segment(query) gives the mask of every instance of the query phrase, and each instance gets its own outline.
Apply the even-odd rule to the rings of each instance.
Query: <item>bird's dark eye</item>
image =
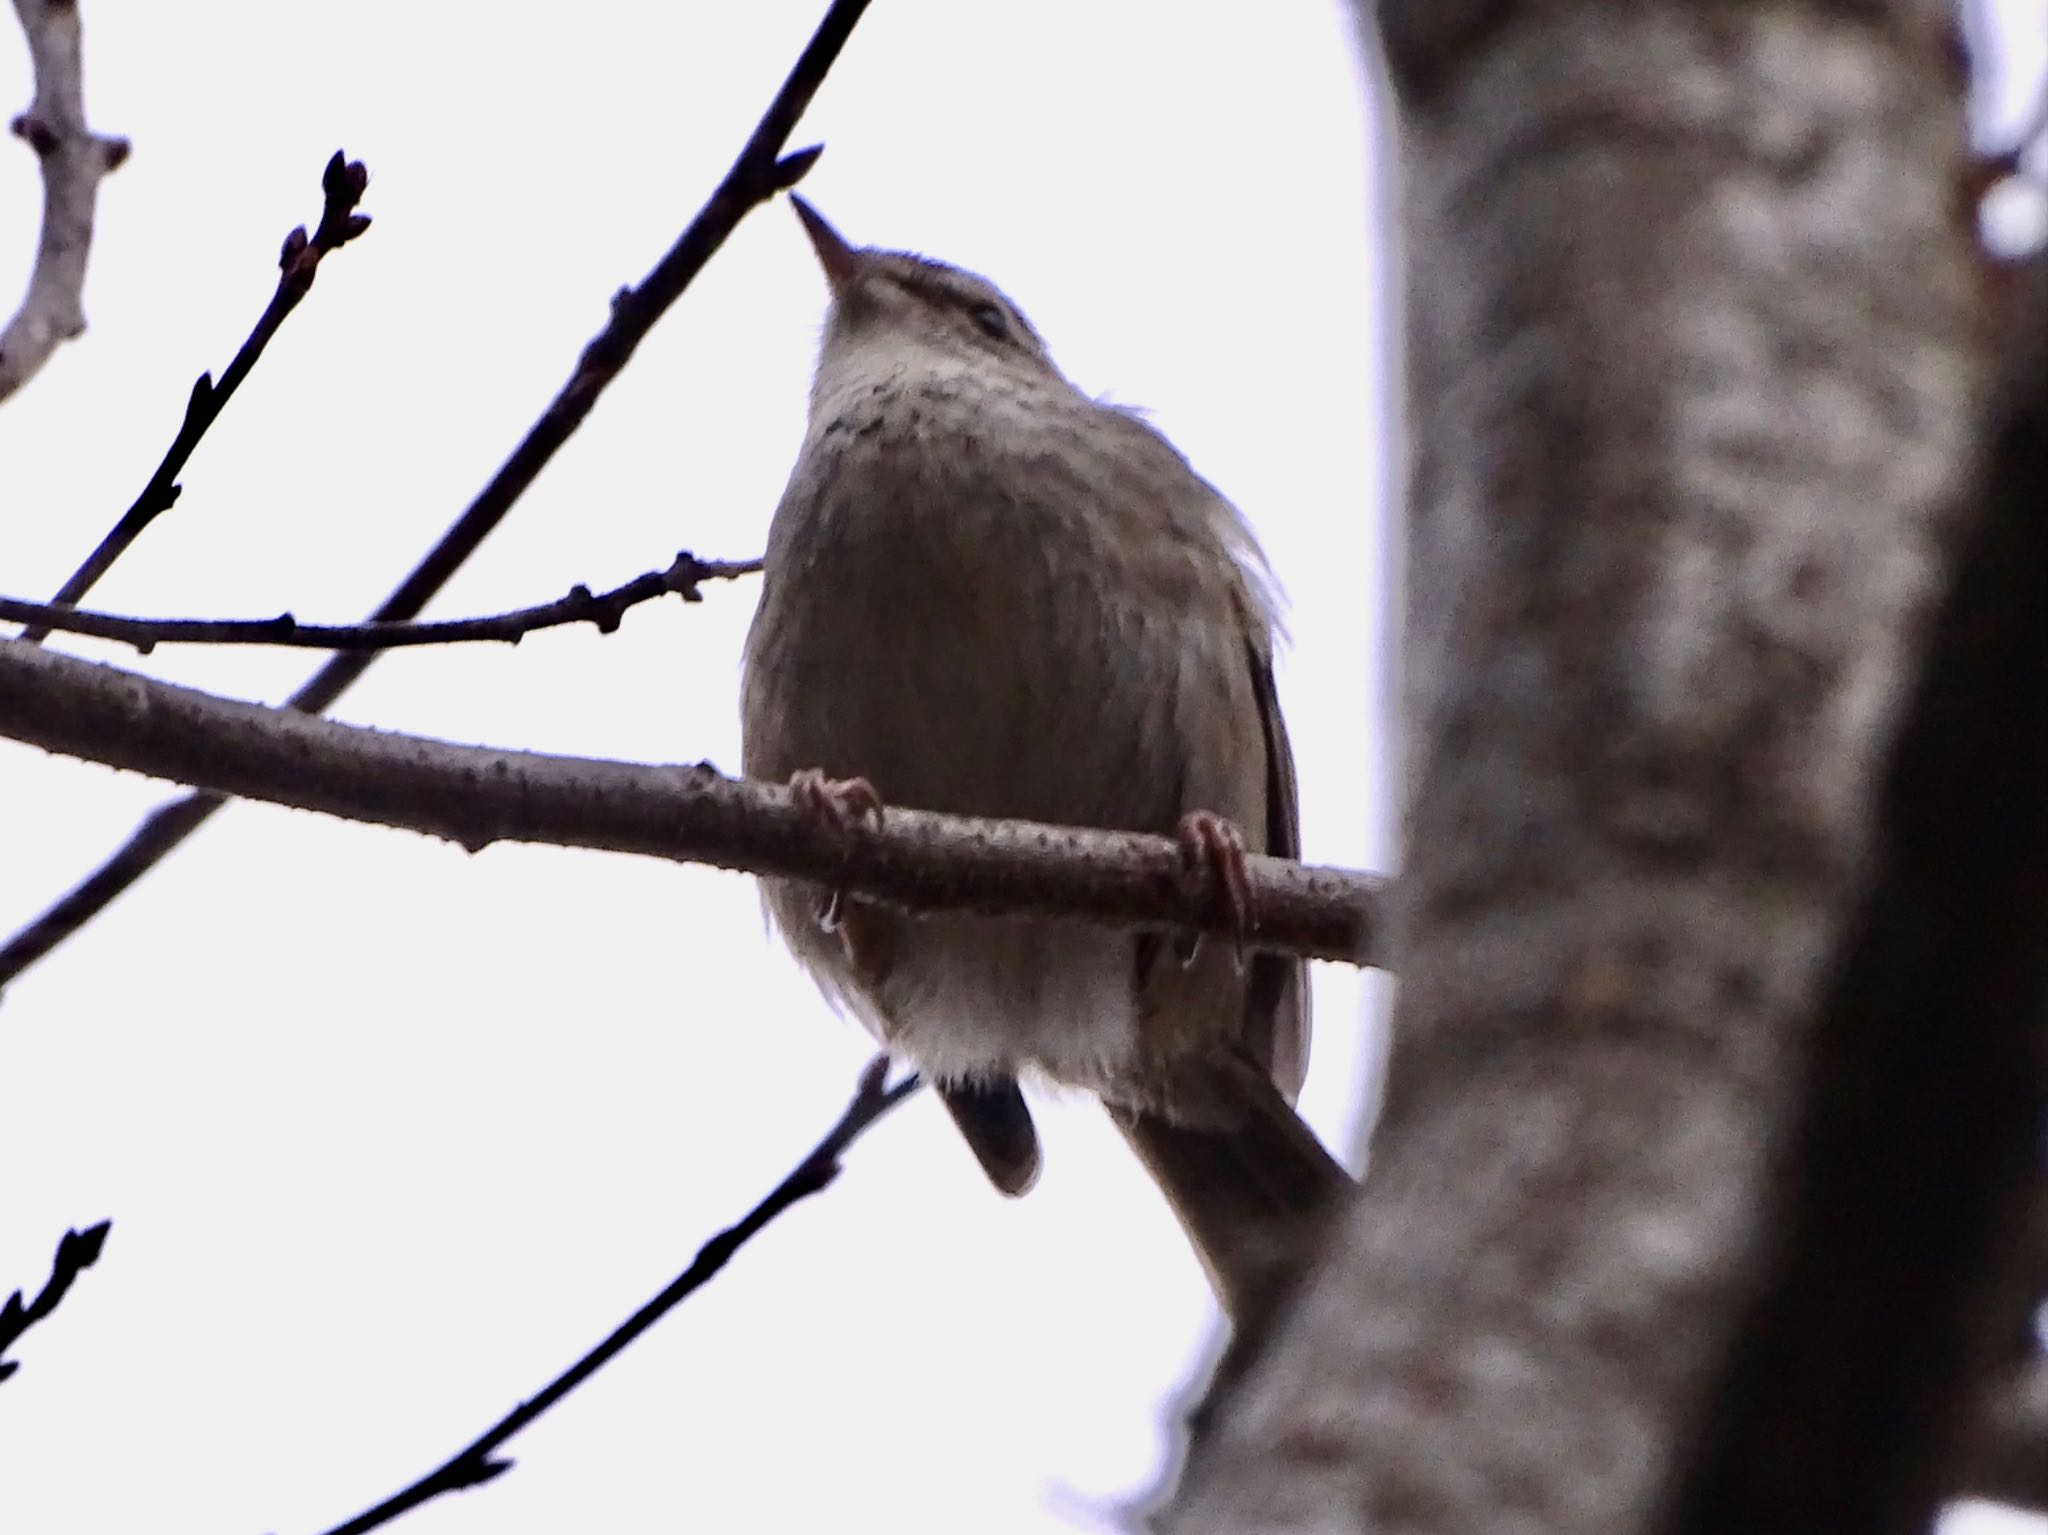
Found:
[[[970,319],[983,334],[996,341],[1009,340],[1010,332],[1008,318],[1000,306],[988,301],[979,301],[970,306],[967,312]]]

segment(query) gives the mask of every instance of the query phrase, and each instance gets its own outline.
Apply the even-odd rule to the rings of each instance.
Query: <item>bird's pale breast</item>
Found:
[[[763,600],[748,641],[744,685],[745,771],[779,780],[804,767],[869,780],[886,802],[964,813],[1168,833],[1188,809],[1211,809],[1241,823],[1257,848],[1266,819],[1264,745],[1247,657],[1247,629],[1264,615],[1229,543],[1236,517],[1156,434],[1065,389],[990,390],[969,377],[905,373],[819,412],[771,529]],[[1041,1069],[1055,1078],[1104,1091],[1143,1068],[1135,935],[1057,920],[864,912],[866,950],[816,926],[816,891],[771,881],[766,900],[798,955],[881,1036],[943,1079]],[[1242,995],[1233,981],[1181,1023],[1191,1045],[1234,1027]]]

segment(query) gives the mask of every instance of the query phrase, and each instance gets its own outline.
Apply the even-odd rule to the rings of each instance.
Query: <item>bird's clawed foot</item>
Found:
[[[883,819],[883,800],[870,782],[860,777],[833,780],[818,768],[806,768],[793,773],[789,781],[790,791],[799,808],[837,837],[845,840],[858,825],[879,830]]]
[[[817,768],[806,768],[791,774],[789,789],[798,808],[838,840],[847,842],[858,828],[879,829],[884,818],[883,800],[866,778],[833,779]],[[844,891],[833,889],[822,895],[815,915],[819,926],[828,933],[840,931],[845,901]]]
[[[1181,849],[1185,880],[1192,893],[1209,888],[1212,879],[1231,929],[1236,963],[1242,969],[1245,937],[1255,918],[1255,903],[1247,863],[1247,849],[1241,830],[1231,820],[1208,811],[1195,811],[1183,816],[1174,833]],[[1199,935],[1181,949],[1183,963],[1191,963],[1200,946]]]

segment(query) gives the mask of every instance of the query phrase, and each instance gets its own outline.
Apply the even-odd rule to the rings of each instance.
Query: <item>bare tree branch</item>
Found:
[[[889,806],[879,826],[831,827],[783,788],[727,778],[710,766],[652,766],[462,746],[331,722],[299,712],[233,701],[11,641],[0,641],[0,734],[54,751],[246,797],[442,837],[474,850],[502,840],[585,847],[806,879],[914,907],[1065,913],[1118,925],[1238,934],[1223,874],[1166,837],[953,817]],[[1242,936],[1248,945],[1361,964],[1385,962],[1382,882],[1346,871],[1256,856],[1249,860],[1253,920]]]
[[[83,294],[99,181],[127,158],[131,148],[126,140],[94,134],[86,125],[83,96],[81,24],[76,0],[14,0],[31,56],[35,87],[31,105],[10,126],[38,154],[44,187],[44,211],[36,259],[24,301],[0,335],[0,401],[10,396],[38,372],[59,345],[84,331]]]
[[[685,551],[664,571],[646,573],[598,595],[580,583],[561,599],[486,617],[430,622],[374,622],[352,625],[303,624],[289,613],[258,620],[159,619],[114,615],[0,596],[0,619],[35,624],[39,633],[59,631],[124,642],[146,655],[159,644],[255,645],[344,650],[376,650],[486,641],[516,644],[529,633],[588,621],[602,633],[614,632],[629,609],[673,593],[690,604],[702,601],[701,582],[759,573],[762,561],[702,561]]]
[[[641,284],[615,295],[610,322],[586,347],[570,377],[496,474],[410,574],[372,615],[373,623],[414,618],[508,512],[578,426],[657,320],[671,306],[748,212],[799,181],[822,151],[815,146],[782,156],[782,148],[862,15],[869,0],[835,0],[720,185]],[[0,989],[88,922],[206,821],[224,801],[202,793],[158,807],[104,864],[0,948]],[[290,698],[289,707],[317,714],[333,704],[373,661],[374,652],[335,656]]]
[[[311,287],[323,256],[365,232],[371,221],[354,211],[368,183],[367,169],[337,150],[322,171],[323,212],[312,237],[299,225],[285,239],[279,256],[280,276],[273,297],[216,386],[210,374],[201,373],[190,392],[179,431],[145,487],[107,535],[53,597],[53,605],[74,606],[163,511],[174,505],[182,487],[175,481],[202,438],[255,365],[268,344]],[[36,643],[47,637],[48,627],[32,627],[22,637]]]
[[[586,1355],[436,1469],[380,1503],[330,1530],[326,1535],[364,1535],[439,1495],[482,1485],[510,1470],[514,1463],[494,1452],[569,1394],[719,1272],[737,1251],[791,1206],[827,1188],[843,1170],[842,1157],[861,1135],[919,1087],[919,1079],[911,1075],[893,1087],[886,1086],[887,1057],[878,1057],[862,1072],[855,1095],[839,1120],[801,1163],[738,1223],[709,1240],[683,1272]]]
[[[4,1381],[20,1367],[3,1357],[29,1327],[51,1315],[80,1273],[99,1259],[112,1223],[103,1221],[82,1231],[68,1230],[60,1241],[53,1260],[51,1275],[33,1301],[24,1303],[23,1292],[17,1289],[0,1308],[0,1381]]]

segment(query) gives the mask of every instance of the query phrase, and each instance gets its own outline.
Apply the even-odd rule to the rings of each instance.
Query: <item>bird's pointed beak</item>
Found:
[[[835,300],[852,282],[859,265],[859,255],[808,202],[792,193],[790,200],[806,231]]]

